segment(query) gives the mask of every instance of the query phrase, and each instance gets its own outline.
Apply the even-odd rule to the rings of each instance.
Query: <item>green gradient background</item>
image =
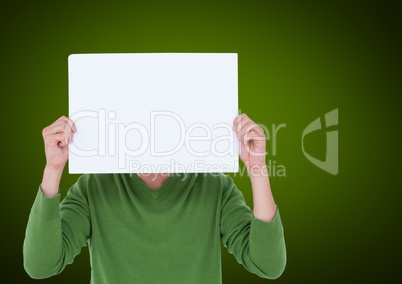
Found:
[[[372,280],[391,284],[401,279],[401,213],[399,204],[401,200],[400,171],[399,127],[397,94],[401,94],[400,46],[397,40],[400,36],[399,9],[390,2],[308,1],[298,2],[244,1],[145,1],[117,2],[83,1],[79,3],[54,1],[47,4],[1,1],[1,85],[2,105],[1,118],[3,130],[1,142],[3,158],[2,174],[3,202],[1,209],[2,222],[3,258],[8,264],[2,267],[2,277],[12,283],[35,283],[24,272],[22,264],[22,245],[27,218],[40,181],[45,161],[41,130],[60,116],[68,114],[67,58],[70,53],[123,52],[237,52],[239,57],[239,101],[241,110],[257,122],[268,125],[286,123],[286,128],[279,130],[277,155],[269,158],[286,167],[286,178],[272,177],[271,182],[276,200],[280,208],[286,236],[288,259],[286,271],[275,283],[358,283]],[[310,122],[335,108],[339,108],[340,163],[338,176],[333,176],[314,166],[303,155],[301,148],[301,133]],[[89,283],[90,274],[88,252],[86,248],[62,274],[39,283]],[[223,249],[223,283],[265,283],[270,282],[250,274]],[[325,133],[315,133],[306,140],[308,152],[324,158]],[[252,198],[248,177],[235,176],[235,180],[251,208]],[[63,196],[79,175],[68,175],[67,168],[60,188]]]

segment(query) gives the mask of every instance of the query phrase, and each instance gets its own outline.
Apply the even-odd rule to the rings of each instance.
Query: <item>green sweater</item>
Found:
[[[91,283],[97,284],[106,283],[119,284],[130,283],[151,284],[158,283],[222,283],[221,268],[221,244],[223,244],[247,270],[263,278],[274,279],[282,275],[286,262],[286,252],[282,224],[278,210],[270,223],[256,218],[246,204],[243,195],[228,175],[216,174],[172,174],[158,190],[152,190],[135,174],[83,174],[71,187],[66,196],[60,204],[60,194],[50,198],[45,197],[39,187],[28,221],[23,248],[24,268],[32,278],[46,278],[59,273],[69,264],[85,245],[89,244],[91,271]]]

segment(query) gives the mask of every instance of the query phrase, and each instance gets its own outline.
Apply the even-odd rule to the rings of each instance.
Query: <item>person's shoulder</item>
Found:
[[[94,174],[90,173],[92,174],[83,174],[78,177],[77,182],[82,183],[91,183],[100,181],[104,181],[111,180],[115,178],[116,174]]]
[[[122,177],[122,174],[81,174],[83,175],[79,176],[76,182],[79,188],[85,191],[92,191],[94,190],[99,191],[103,188],[113,186],[111,185],[116,185],[116,182],[121,181]]]
[[[197,178],[199,183],[206,183],[211,186],[222,188],[222,190],[226,190],[234,185],[234,181],[232,177],[224,173],[199,173]]]

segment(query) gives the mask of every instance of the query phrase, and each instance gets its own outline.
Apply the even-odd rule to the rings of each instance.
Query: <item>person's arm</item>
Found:
[[[29,217],[23,247],[23,258],[25,271],[33,278],[46,278],[61,272],[67,264],[71,263],[91,235],[89,207],[86,193],[87,177],[82,175],[70,189],[66,198],[60,203],[59,186],[63,170],[68,158],[68,143],[72,143],[72,136],[76,129],[74,123],[63,115],[51,125],[43,129],[42,133],[45,145],[46,163],[41,184],[38,189]]]
[[[251,181],[254,207],[252,212],[246,204],[242,194],[235,186],[232,179],[226,179],[224,185],[226,194],[223,199],[222,210],[222,236],[223,244],[228,248],[229,252],[233,253],[238,261],[244,265],[247,270],[260,276],[265,278],[274,279],[280,276],[284,271],[286,264],[286,250],[281,219],[271,191],[265,159],[266,138],[263,129],[255,123],[245,114],[241,114],[234,121],[233,127],[237,135],[239,142],[240,157],[246,166]]]
[[[233,128],[238,138],[239,144],[239,154],[241,159],[247,168],[248,174],[250,178],[252,186],[254,207],[253,209],[255,217],[267,222],[271,220],[274,216],[276,211],[276,205],[271,191],[265,159],[266,155],[266,137],[263,129],[253,121],[244,113],[235,118],[233,124]]]
[[[256,217],[246,203],[242,193],[235,185],[232,178],[222,174],[222,184],[224,191],[221,210],[221,240],[223,245],[227,248],[230,253],[234,255],[238,263],[242,264],[248,271],[263,278],[270,279],[277,279],[283,272],[286,265],[286,249],[282,224],[278,209],[276,209],[274,216],[269,222],[264,221]]]
[[[30,277],[37,279],[47,278],[62,272],[67,265],[73,262],[76,255],[80,253],[82,247],[86,245],[91,235],[91,226],[90,215],[86,191],[88,180],[88,175],[82,175],[78,179],[70,188],[66,196],[60,204],[60,193],[50,197],[45,196],[43,189],[39,186],[29,217],[23,247],[23,259],[24,268]]]

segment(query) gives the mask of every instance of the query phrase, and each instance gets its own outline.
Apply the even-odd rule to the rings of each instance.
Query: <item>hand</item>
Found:
[[[235,118],[233,127],[237,135],[239,142],[239,154],[241,159],[246,166],[248,170],[258,167],[260,168],[265,166],[266,146],[266,137],[263,129],[259,125],[254,122],[244,113]]]
[[[46,167],[53,170],[62,171],[68,159],[68,144],[72,142],[72,137],[74,132],[76,132],[76,126],[72,120],[64,116],[63,116],[58,119],[52,124],[46,127],[42,130],[42,134],[44,141],[45,147],[46,163]]]

